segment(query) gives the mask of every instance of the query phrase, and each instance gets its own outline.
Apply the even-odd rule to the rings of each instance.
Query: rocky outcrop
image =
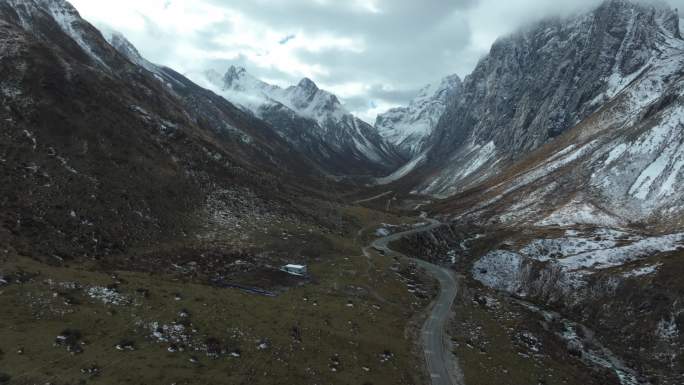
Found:
[[[591,334],[572,337],[601,343],[626,364],[631,378],[644,383],[676,384],[682,368],[684,309],[681,302],[684,286],[678,277],[682,270],[681,260],[684,241],[684,233],[665,236],[643,235],[637,232],[608,229],[560,230],[547,231],[528,229],[494,228],[478,228],[468,224],[453,224],[440,227],[430,232],[412,235],[391,246],[407,255],[420,257],[436,263],[449,264],[456,270],[465,274],[464,285],[486,287],[535,305],[545,317],[562,318],[586,327]]]

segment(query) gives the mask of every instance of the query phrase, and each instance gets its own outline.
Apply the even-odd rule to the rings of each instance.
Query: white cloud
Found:
[[[85,18],[97,25],[106,25],[125,34],[148,60],[171,67],[182,73],[195,73],[211,68],[222,72],[231,64],[243,65],[255,76],[282,86],[295,83],[302,77],[310,77],[322,87],[338,94],[343,101],[348,101],[351,110],[371,121],[378,112],[408,101],[412,90],[451,74],[467,75],[496,39],[513,31],[526,23],[551,15],[567,14],[599,4],[601,0],[558,1],[554,0],[205,0],[71,0]],[[681,5],[684,0],[668,0],[674,6]]]

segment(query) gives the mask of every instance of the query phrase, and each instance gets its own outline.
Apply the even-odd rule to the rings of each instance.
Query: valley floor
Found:
[[[156,384],[425,384],[422,362],[415,343],[423,312],[436,290],[434,282],[408,261],[378,254],[369,259],[360,253],[362,245],[374,237],[373,232],[383,223],[400,223],[411,220],[363,209],[354,209],[359,222],[365,229],[350,235],[312,234],[325,238],[330,248],[323,257],[311,258],[309,279],[296,279],[275,271],[267,278],[280,283],[279,287],[266,287],[275,297],[198,282],[186,263],[176,273],[102,268],[100,263],[54,266],[16,255],[3,255],[0,271],[0,373],[0,383],[25,384],[41,383]],[[272,239],[260,239],[266,248],[270,243],[282,246],[282,235],[279,231]],[[266,282],[254,277],[241,285]],[[289,240],[294,244],[306,240],[306,235]]]
[[[609,309],[604,301],[557,313],[533,296],[529,298],[482,282],[514,282],[498,264],[476,267],[498,248],[544,254],[558,242],[537,238],[574,240],[561,244],[561,252],[578,252],[587,247],[627,247],[640,239],[622,234],[611,243],[599,241],[597,236],[575,242],[581,231],[541,233],[527,230],[450,227],[423,216],[405,216],[357,206],[340,209],[356,226],[337,233],[299,224],[250,229],[239,239],[249,239],[252,250],[239,254],[189,247],[139,251],[141,255],[99,260],[48,262],[44,259],[19,256],[9,251],[0,256],[0,343],[0,384],[73,383],[124,384],[403,384],[616,385],[637,384],[641,353],[615,340],[622,331],[603,324],[601,309]],[[629,301],[664,295],[651,287],[644,291],[632,286],[613,305],[630,313]],[[629,282],[654,276],[633,263],[626,267],[609,267],[598,276],[609,275],[614,269]],[[663,272],[664,285],[675,290],[676,260],[666,256],[653,261]],[[296,263],[308,263],[310,277],[293,277],[278,270],[289,254]],[[569,320],[598,311],[599,323],[581,325]],[[384,205],[385,194],[361,203]],[[446,272],[455,279],[435,281],[435,275]],[[221,245],[215,234],[211,244]],[[626,352],[630,360],[620,361]],[[226,237],[227,244],[238,242]]]

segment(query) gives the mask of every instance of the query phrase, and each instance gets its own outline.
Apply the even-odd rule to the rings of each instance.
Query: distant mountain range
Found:
[[[356,117],[346,110],[335,95],[318,88],[314,82],[307,78],[303,79],[296,85],[284,89],[266,83],[253,77],[243,68],[233,66],[222,76],[214,71],[208,71],[200,78],[206,86],[257,117],[271,124],[277,133],[320,167],[324,172],[337,176],[385,176],[406,162],[390,143],[384,140],[373,127]]]

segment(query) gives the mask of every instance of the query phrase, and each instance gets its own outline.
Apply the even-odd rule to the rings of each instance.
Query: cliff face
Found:
[[[460,94],[446,110],[429,143],[431,149],[424,167],[419,171],[426,179],[416,190],[420,192],[445,196],[461,191],[493,175],[572,128],[612,100],[651,65],[674,40],[680,40],[678,14],[664,5],[644,5],[628,1],[611,0],[589,13],[568,19],[546,20],[496,42],[489,55],[480,62],[472,74],[465,78]]]

